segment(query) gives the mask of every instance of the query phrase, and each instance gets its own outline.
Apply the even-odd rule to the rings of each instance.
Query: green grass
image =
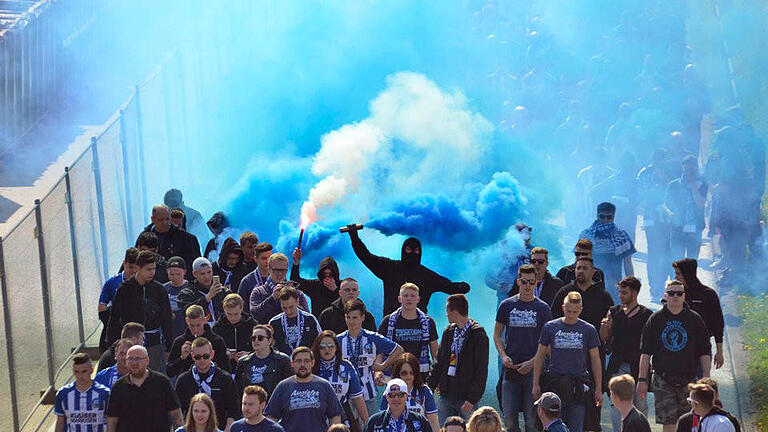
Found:
[[[744,348],[747,354],[747,371],[751,380],[751,398],[753,406],[758,414],[757,422],[759,431],[768,431],[768,345],[767,341],[768,315],[768,294],[764,293],[756,297],[750,296],[741,296],[743,316],[742,335],[745,342]]]

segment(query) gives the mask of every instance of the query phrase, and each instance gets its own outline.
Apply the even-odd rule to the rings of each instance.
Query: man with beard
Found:
[[[591,241],[587,239],[581,238],[577,242],[573,250],[574,254],[576,260],[583,257],[593,259],[593,245]],[[562,281],[564,286],[574,281],[576,277],[575,271],[576,261],[573,262],[573,263],[560,268],[556,275],[556,277]],[[593,282],[599,284],[604,288],[605,275],[601,269],[596,267],[593,277]]]
[[[259,386],[255,385],[251,385],[244,388],[242,399],[242,411],[244,418],[233,423],[229,432],[284,432],[284,429],[278,424],[264,416],[263,412],[266,406],[268,398],[267,392]]]
[[[127,353],[127,362],[129,374],[119,379],[113,387],[106,410],[107,418],[108,432],[167,432],[171,426],[175,428],[182,426],[182,417],[179,402],[168,378],[161,373],[148,369],[149,357],[145,348],[141,346],[132,346]]]
[[[295,349],[291,355],[291,361],[295,376],[287,378],[279,383],[270,397],[264,412],[271,420],[278,421],[287,432],[325,432],[329,425],[341,423],[342,407],[329,382],[311,373],[315,360],[311,349],[302,346]]]
[[[213,324],[218,318],[224,314],[223,305],[223,300],[228,293],[223,285],[218,280],[214,282],[213,275],[213,269],[209,260],[203,257],[198,257],[193,264],[193,275],[194,279],[189,286],[180,291],[177,298],[179,308],[185,311],[192,305],[200,305],[206,312],[206,322]]]
[[[611,354],[606,373],[607,378],[630,374],[635,381],[638,377],[640,353],[640,340],[644,326],[652,312],[643,305],[638,304],[637,299],[642,283],[632,275],[619,282],[619,297],[621,304],[610,308],[609,312],[602,321],[599,330],[600,337]],[[611,419],[614,430],[621,430],[622,418],[621,414],[617,408],[613,406]],[[643,415],[647,415],[647,404],[645,399],[639,397],[634,393],[634,405]]]
[[[534,293],[535,297],[540,299],[551,307],[555,295],[564,284],[560,279],[551,275],[547,269],[548,263],[548,250],[541,247],[536,247],[531,250],[531,256],[530,261],[535,270],[535,288]],[[519,294],[519,285],[517,278],[510,293],[510,297]]]
[[[191,266],[196,257],[200,257],[200,247],[197,238],[193,235],[183,230],[170,222],[170,208],[165,205],[157,205],[152,209],[151,224],[144,228],[144,232],[152,232],[157,235],[159,242],[158,253],[167,260],[174,256],[178,256],[183,257],[188,266],[187,271],[192,272]]]
[[[121,284],[115,296],[109,323],[109,342],[119,340],[124,323],[136,322],[144,325],[144,343],[150,354],[152,368],[157,371],[164,372],[166,364],[166,353],[170,350],[173,332],[171,311],[168,296],[163,286],[153,279],[156,267],[157,255],[149,251],[141,251],[138,256],[136,261],[138,269],[134,277],[126,280]],[[165,347],[161,344],[165,341]]]
[[[443,292],[449,294],[464,294],[470,291],[470,286],[465,282],[453,282],[420,264],[422,255],[421,242],[413,237],[406,239],[402,246],[401,260],[394,260],[372,254],[359,237],[357,225],[348,225],[348,231],[354,252],[367,268],[377,277],[382,280],[384,293],[383,316],[392,313],[398,306],[398,298],[401,286],[408,281],[419,286],[421,299],[418,304],[419,309],[426,311],[431,295],[435,292]]]
[[[580,318],[593,326],[596,332],[600,327],[601,321],[606,315],[613,302],[611,297],[601,285],[593,283],[594,265],[591,259],[581,258],[576,261],[576,281],[562,287],[553,300],[552,314],[553,318],[559,318],[564,316],[564,310],[561,305],[558,309],[554,306],[563,302],[571,292],[578,292],[582,300]],[[600,412],[599,408],[588,399],[585,405],[586,430],[593,430],[588,426],[599,426]],[[602,372],[605,362],[605,351],[598,338],[598,353]],[[590,374],[592,374],[591,364],[588,364]]]
[[[302,252],[300,248],[295,248],[292,255],[293,259],[293,263],[290,276],[290,279],[298,283],[301,290],[311,298],[311,313],[317,317],[339,297],[340,275],[338,265],[333,257],[328,256],[322,259],[318,267],[317,275],[317,279],[305,279],[301,277],[299,267],[302,256]]]
[[[605,271],[605,287],[613,297],[617,297],[616,285],[622,277],[622,267],[626,276],[632,276],[634,271],[631,259],[636,250],[628,233],[615,225],[614,221],[616,208],[612,203],[604,202],[597,206],[597,218],[590,227],[581,232],[580,237],[589,239],[594,245],[593,255],[595,264]]]

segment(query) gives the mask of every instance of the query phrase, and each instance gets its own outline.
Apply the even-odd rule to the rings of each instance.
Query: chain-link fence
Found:
[[[98,297],[104,281],[120,267],[125,249],[131,246],[148,221],[151,207],[146,197],[161,197],[185,162],[168,157],[172,145],[184,145],[188,137],[183,125],[197,122],[186,108],[190,81],[174,77],[174,71],[183,68],[181,50],[170,55],[144,83],[137,85],[129,98],[65,172],[53,188],[38,200],[32,210],[0,240],[0,281],[2,312],[0,323],[0,337],[6,348],[0,352],[0,412],[11,414],[0,417],[0,431],[36,430],[52,421],[50,404],[55,390],[71,379],[69,364],[72,355],[83,348],[96,345],[101,324],[97,312]]]

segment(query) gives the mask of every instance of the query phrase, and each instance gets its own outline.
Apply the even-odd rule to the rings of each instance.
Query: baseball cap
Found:
[[[209,260],[204,257],[199,257],[194,260],[193,265],[193,271],[197,271],[204,268],[208,268],[212,266]]]
[[[561,401],[558,395],[552,392],[544,392],[538,400],[534,402],[534,406],[539,406],[545,410],[559,410],[561,406]]]
[[[182,257],[176,256],[170,258],[167,262],[167,268],[175,268],[186,269],[186,263],[185,261]]]
[[[382,395],[386,395],[394,391],[398,391],[407,392],[407,385],[402,379],[398,378],[394,378],[389,381],[388,382],[384,391]]]

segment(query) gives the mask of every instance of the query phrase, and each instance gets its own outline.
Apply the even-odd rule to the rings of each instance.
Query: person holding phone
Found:
[[[203,257],[198,257],[193,263],[193,273],[194,279],[188,287],[179,292],[177,299],[180,307],[183,310],[194,304],[200,305],[206,312],[206,322],[213,324],[219,317],[224,315],[223,302],[226,295],[230,293],[221,283],[219,276],[213,274],[212,266],[209,260]]]

